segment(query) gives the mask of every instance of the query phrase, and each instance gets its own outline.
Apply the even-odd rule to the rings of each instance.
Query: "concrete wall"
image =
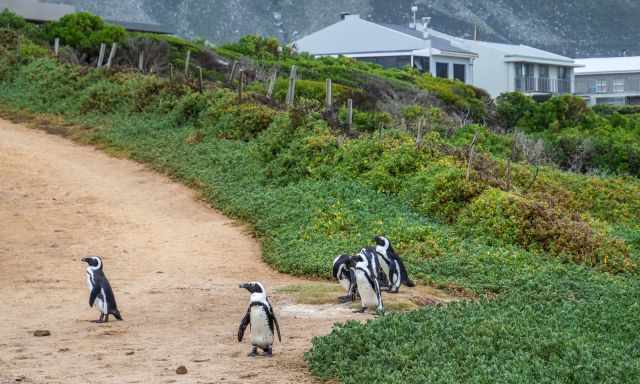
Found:
[[[474,60],[473,69],[474,85],[487,91],[492,97],[496,98],[501,94],[510,90],[510,84],[515,73],[511,65],[504,62],[504,55],[496,50],[477,44],[468,48],[479,55],[478,59]]]
[[[40,22],[52,21],[56,21],[63,16],[67,14],[73,13],[77,10],[73,6],[58,4],[50,4],[38,1],[39,0],[0,0],[0,11],[7,9],[28,20]]]

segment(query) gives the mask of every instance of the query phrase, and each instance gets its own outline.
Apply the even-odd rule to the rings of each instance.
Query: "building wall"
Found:
[[[473,85],[486,90],[492,97],[496,98],[501,94],[510,90],[510,79],[514,76],[509,72],[510,68],[509,64],[504,62],[504,55],[496,50],[480,45],[473,44],[467,48],[480,56],[473,61]]]
[[[636,73],[618,74],[586,75],[576,75],[576,88],[575,93],[586,98],[591,105],[602,104],[622,104],[637,103],[638,97],[640,97],[640,70]],[[624,83],[624,87],[620,86]]]

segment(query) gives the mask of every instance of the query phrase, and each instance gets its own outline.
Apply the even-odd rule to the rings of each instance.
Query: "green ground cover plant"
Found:
[[[35,54],[0,61],[0,105],[11,110],[54,116],[88,128],[80,132],[81,139],[144,163],[199,190],[205,199],[228,215],[250,224],[263,243],[264,260],[282,272],[330,279],[330,264],[337,253],[355,252],[379,232],[391,237],[415,280],[475,298],[468,301],[386,316],[371,322],[338,325],[331,334],[316,339],[306,358],[313,373],[323,379],[337,379],[345,383],[472,383],[491,382],[636,383],[640,378],[640,336],[638,265],[640,258],[640,180],[630,175],[583,175],[548,165],[532,165],[522,149],[510,163],[516,127],[551,142],[576,127],[584,131],[593,119],[632,128],[634,115],[617,112],[594,115],[574,100],[560,99],[542,107],[514,95],[511,105],[525,104],[508,113],[511,126],[504,135],[486,126],[467,124],[461,127],[451,122],[452,113],[466,109],[488,114],[481,92],[442,80],[422,79],[410,71],[391,71],[341,58],[316,60],[287,52],[253,36],[219,51],[233,56],[247,55],[287,67],[294,63],[312,75],[303,84],[305,96],[289,110],[276,101],[266,101],[258,86],[239,102],[236,90],[216,81],[200,92],[194,84],[126,71],[105,71],[67,64]],[[358,112],[375,116],[362,116],[356,132],[348,133],[308,100],[322,99],[323,76],[328,74],[344,87],[345,93],[362,91],[352,74],[363,73],[401,86],[424,80],[421,88],[438,87],[454,96],[440,97],[430,109],[403,102],[396,115],[376,109],[375,102]],[[476,156],[469,161],[469,144],[477,134]],[[549,125],[526,127],[524,122],[543,118]],[[426,121],[417,141],[416,123]],[[197,43],[180,42],[181,48]]]

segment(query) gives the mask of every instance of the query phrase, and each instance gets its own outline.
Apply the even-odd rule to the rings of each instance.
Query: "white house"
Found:
[[[595,58],[585,59],[576,59],[577,63],[584,66],[576,69],[576,94],[585,98],[591,105],[604,104],[631,104],[640,105],[640,56],[632,57]]]
[[[458,38],[432,29],[425,23],[414,23],[409,27],[405,26],[375,23],[361,19],[358,15],[343,15],[342,21],[293,42],[293,47],[301,52],[307,52],[315,56],[336,56],[341,55],[378,63],[386,67],[402,67],[410,65],[436,76],[460,80],[486,90],[494,97],[506,92],[520,91],[533,96],[572,93],[574,89],[574,68],[577,66],[573,59],[524,45],[502,44]]]
[[[579,66],[574,59],[525,45],[504,44],[459,38],[432,30],[432,34],[444,38],[448,38],[451,44],[476,52],[479,56],[474,65],[474,71],[475,85],[486,90],[494,97],[506,92],[518,91],[533,96],[539,96],[574,93],[575,77],[574,69]]]
[[[451,79],[457,79],[463,82],[473,84],[473,64],[478,55],[463,48],[452,45],[448,40],[431,35],[425,24],[419,25],[413,29],[401,26],[379,24],[361,19],[359,15],[342,14],[342,20],[319,31],[304,37],[294,42],[291,47],[300,52],[306,52],[316,57],[331,56],[345,56],[379,64],[385,67],[392,67],[401,68],[407,66],[413,67],[423,72],[428,72],[435,76]]]

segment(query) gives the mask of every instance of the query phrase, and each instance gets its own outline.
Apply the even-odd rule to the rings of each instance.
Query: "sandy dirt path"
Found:
[[[283,342],[274,346],[274,358],[247,359],[248,343],[238,344],[234,336],[248,301],[248,292],[237,287],[240,282],[261,280],[271,292],[276,287],[305,281],[273,272],[262,262],[259,244],[240,226],[198,201],[194,192],[133,162],[112,158],[90,147],[79,145],[62,138],[0,120],[0,382],[61,383],[312,383],[302,357],[314,335],[328,334],[333,323],[354,317],[349,309],[335,306],[315,308],[311,311],[297,310],[298,306],[287,304],[287,296],[272,295],[283,332]],[[106,273],[114,288],[125,321],[98,325],[89,322],[98,318],[97,311],[88,307],[88,291],[85,285],[85,266],[79,259],[92,254],[104,256]],[[50,337],[33,337],[33,331],[40,329],[50,330]],[[176,375],[176,367],[187,366],[188,375]]]

